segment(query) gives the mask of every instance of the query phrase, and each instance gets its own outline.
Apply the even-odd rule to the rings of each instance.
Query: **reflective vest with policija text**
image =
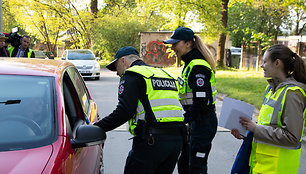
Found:
[[[12,58],[13,49],[14,51],[15,47],[12,47],[12,46],[8,48],[10,58],[11,56]],[[28,58],[32,58],[31,57],[33,50],[31,49],[30,48],[27,56]]]
[[[253,174],[259,173],[280,174],[289,174],[298,173],[300,159],[302,138],[303,132],[299,142],[295,147],[279,146],[275,145],[259,141],[260,140],[253,139],[252,148],[250,159],[250,164]],[[263,125],[281,128],[283,125],[281,119],[282,114],[285,101],[286,95],[289,90],[293,91],[298,90],[306,97],[305,91],[298,86],[290,84],[281,88],[279,88],[273,95],[271,86],[268,85],[258,119],[258,125]],[[306,109],[304,109],[303,114],[304,121],[303,126],[305,123],[305,117]]]
[[[217,94],[215,78],[214,72],[208,62],[202,59],[193,59],[186,67],[183,67],[183,71],[182,72],[181,77],[178,78],[179,86],[180,86],[179,91],[179,95],[180,101],[182,105],[192,105],[193,103],[193,95],[192,90],[189,86],[188,83],[188,79],[191,71],[194,66],[199,65],[207,67],[211,72],[211,76],[210,81],[212,93],[212,99],[213,101],[208,100],[207,106],[208,105],[215,104],[216,102],[216,94]],[[206,97],[207,93],[205,91],[202,96],[205,97]],[[204,84],[204,80],[203,78],[203,82]]]
[[[154,113],[150,115],[155,117],[153,121],[158,123],[161,122],[183,122],[184,119],[182,107],[179,101],[178,96],[177,81],[170,75],[160,68],[151,67],[147,66],[142,66],[134,65],[126,70],[126,72],[134,72],[142,76],[146,83],[146,100],[139,100],[137,110],[135,116],[129,120],[129,130],[131,134],[136,135],[134,131],[135,127],[137,126],[137,122],[140,120],[148,122],[147,117],[149,112]],[[148,105],[150,106],[149,109],[146,109]],[[146,105],[142,103],[149,103]]]

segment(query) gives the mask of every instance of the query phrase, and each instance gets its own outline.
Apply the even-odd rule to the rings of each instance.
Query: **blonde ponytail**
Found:
[[[195,41],[194,39],[195,46],[202,54],[210,65],[214,72],[216,72],[216,62],[211,52],[208,48],[202,41],[200,37],[196,35],[194,35]]]

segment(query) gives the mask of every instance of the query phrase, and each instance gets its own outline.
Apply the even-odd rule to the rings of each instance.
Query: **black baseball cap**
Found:
[[[137,50],[134,47],[128,46],[127,47],[123,47],[118,50],[115,55],[115,59],[109,64],[105,67],[112,71],[116,71],[115,62],[120,58],[124,56],[131,55],[133,54],[139,56],[139,54]]]
[[[180,27],[176,29],[175,30],[172,34],[170,38],[170,39],[162,41],[164,42],[162,43],[169,44],[173,44],[178,42],[182,40],[186,41],[193,40],[194,34],[194,33],[190,28],[184,27]]]

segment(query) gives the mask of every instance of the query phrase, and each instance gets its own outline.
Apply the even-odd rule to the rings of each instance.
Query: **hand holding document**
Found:
[[[237,100],[226,97],[224,97],[223,103],[219,120],[219,126],[222,127],[232,130],[233,129],[237,129],[240,133],[241,135],[246,136],[247,134],[247,130],[243,127],[239,121],[241,116],[249,119],[251,120],[252,119],[252,115],[254,111],[254,106],[251,105],[242,101]]]

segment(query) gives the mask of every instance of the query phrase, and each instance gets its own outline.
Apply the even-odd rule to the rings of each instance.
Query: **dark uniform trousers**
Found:
[[[144,136],[143,138],[137,137],[137,136],[133,138],[133,142],[132,149],[129,153],[127,158],[125,167],[124,174],[172,174],[182,148],[183,142],[183,136],[179,135],[164,135],[160,134],[156,135],[153,134],[154,141],[148,136]]]
[[[189,134],[187,143],[184,143],[181,155],[180,155],[178,163],[178,170],[179,174],[207,174],[207,162],[209,153],[211,149],[212,143],[211,143],[216,133],[217,129],[217,119],[215,111],[214,111],[196,120],[189,123]]]

